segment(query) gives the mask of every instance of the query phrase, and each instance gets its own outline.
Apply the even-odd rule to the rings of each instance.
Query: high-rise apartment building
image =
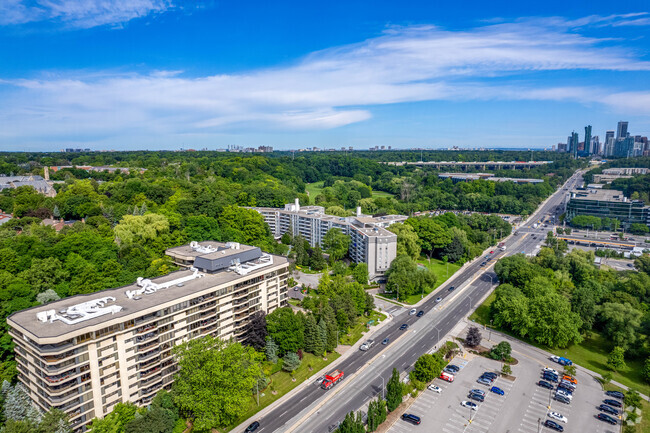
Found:
[[[593,152],[591,146],[592,130],[592,126],[588,124],[585,128],[584,151],[583,149],[584,155],[588,156],[592,154]]]
[[[575,159],[578,155],[579,139],[578,135],[575,131],[569,136],[568,141],[568,145],[569,151]]]
[[[259,207],[251,208],[262,214],[275,238],[279,239],[284,233],[288,232],[295,236],[301,235],[312,246],[322,246],[323,239],[330,229],[337,228],[350,237],[349,256],[355,263],[367,263],[370,279],[380,279],[385,273],[396,255],[397,243],[397,236],[385,228],[393,223],[405,221],[408,217],[401,215],[391,215],[376,217],[361,214],[359,207],[355,216],[349,217],[340,217],[325,214],[324,208],[320,206],[301,206],[296,198],[295,203],[285,205],[284,209]]]
[[[621,140],[626,138],[627,137],[628,129],[628,122],[626,121],[619,121],[618,124],[617,128],[616,141]]]
[[[288,269],[287,258],[263,253],[259,248],[235,243],[194,242],[189,245],[168,249],[167,254],[183,269],[151,280],[139,278],[135,284],[90,294],[78,295],[15,313],[8,317],[9,333],[14,341],[19,381],[26,387],[34,403],[43,410],[55,407],[67,413],[76,431],[83,431],[94,417],[102,417],[109,413],[117,403],[129,401],[139,405],[147,404],[158,390],[171,387],[177,367],[171,350],[177,344],[209,334],[227,340],[245,341],[250,316],[259,311],[267,313],[286,305]]]

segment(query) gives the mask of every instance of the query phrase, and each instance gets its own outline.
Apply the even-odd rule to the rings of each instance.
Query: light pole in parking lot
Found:
[[[538,418],[538,433],[540,433],[541,429],[541,418]]]

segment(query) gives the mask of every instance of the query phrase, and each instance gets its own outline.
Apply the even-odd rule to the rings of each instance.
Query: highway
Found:
[[[348,412],[358,410],[369,400],[381,392],[395,367],[401,372],[409,371],[419,356],[432,350],[447,333],[464,317],[476,307],[476,303],[494,287],[496,276],[492,270],[496,258],[518,253],[535,254],[545,239],[547,230],[540,227],[533,229],[532,224],[542,218],[553,215],[557,206],[563,205],[566,193],[563,188],[570,189],[581,182],[581,172],[577,172],[536,211],[519,233],[508,238],[505,243],[506,251],[502,252],[495,248],[493,254],[486,254],[495,258],[485,266],[480,265],[484,260],[479,259],[461,269],[416,309],[426,312],[422,318],[408,315],[408,309],[403,309],[394,315],[394,320],[373,336],[376,345],[366,352],[356,351],[338,364],[337,368],[345,372],[345,379],[327,392],[314,384],[300,389],[289,399],[261,418],[259,432],[285,432],[289,431],[312,432],[328,432],[342,420]],[[399,331],[399,326],[404,323],[410,324],[407,331]],[[391,338],[388,345],[381,345],[383,338]],[[437,297],[444,298],[439,304],[434,303]],[[455,286],[457,290],[449,291],[449,286]]]

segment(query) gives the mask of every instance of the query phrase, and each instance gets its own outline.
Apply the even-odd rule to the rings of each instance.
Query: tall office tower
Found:
[[[589,155],[593,152],[591,148],[591,138],[592,126],[588,124],[585,128],[584,150],[584,154],[588,156]]]
[[[615,131],[611,130],[607,130],[606,133],[604,141],[605,145],[606,144],[609,142],[610,138],[614,139],[614,135]]]
[[[578,135],[575,131],[573,131],[570,137],[570,151],[575,159],[578,155],[579,138]]]
[[[592,136],[590,147],[592,154],[597,155],[603,154],[602,153],[602,151],[599,140],[599,136],[594,136],[593,138]]]
[[[608,157],[614,155],[614,149],[616,141],[614,137],[612,135],[605,144],[605,147],[604,156]]]
[[[628,122],[626,121],[619,121],[618,124],[617,131],[616,140],[621,140],[626,138],[627,136]]]

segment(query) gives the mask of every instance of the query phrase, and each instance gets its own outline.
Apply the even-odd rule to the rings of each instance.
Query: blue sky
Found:
[[[135,149],[222,148],[229,144],[247,146],[270,145],[281,148],[391,145],[395,147],[545,147],[565,140],[573,129],[583,135],[587,123],[600,138],[620,120],[629,120],[631,134],[650,135],[650,8],[647,1],[610,2],[514,2],[350,1],[342,2],[123,0],[0,0],[0,150],[58,150],[64,147],[89,147],[93,149]]]

